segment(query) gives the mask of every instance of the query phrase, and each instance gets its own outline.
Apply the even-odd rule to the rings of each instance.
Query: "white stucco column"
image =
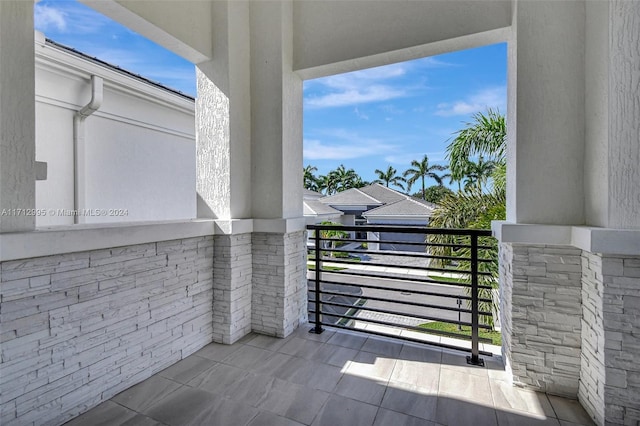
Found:
[[[508,190],[507,221],[518,223],[561,224],[582,224],[584,220],[583,164],[584,152],[584,40],[585,3],[581,2],[541,2],[528,0],[513,2],[512,38],[509,43],[508,74]]]
[[[249,2],[239,1],[235,2],[212,2],[212,24],[213,54],[210,61],[202,62],[197,65],[197,85],[198,95],[196,100],[197,206],[198,217],[218,218],[214,239],[213,304],[213,341],[231,344],[251,331],[252,275],[251,166],[251,123],[249,37]]]
[[[640,87],[637,82],[640,77],[640,50],[637,36],[640,26],[640,6],[638,2],[621,1],[587,2],[587,24],[585,61],[586,79],[586,144],[585,161],[586,220],[588,225],[619,229],[640,229]]]
[[[249,6],[247,2],[212,2],[213,20],[212,24],[213,56],[211,60],[197,65],[198,96],[196,102],[197,195],[198,216],[222,219],[241,219],[251,217],[251,115],[250,92],[249,27]]]
[[[254,220],[254,233],[252,239],[253,263],[252,308],[252,330],[285,337],[306,320],[307,295],[304,230],[305,223],[302,206],[302,80],[293,71],[293,5],[291,1],[276,2],[251,2],[251,56],[252,208]]]
[[[23,212],[24,209],[35,209],[35,101],[34,54],[33,1],[0,1],[0,193],[0,209],[4,212],[0,217],[0,232],[28,231],[35,229],[35,215]]]
[[[264,219],[298,218],[303,216],[302,203],[302,79],[292,71],[293,51],[293,5],[291,1],[281,2],[251,2],[251,91],[252,163],[253,217]]]

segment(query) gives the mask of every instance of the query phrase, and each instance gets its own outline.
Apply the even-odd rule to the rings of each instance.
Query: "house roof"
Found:
[[[343,213],[342,211],[335,209],[330,206],[323,203],[319,201],[311,199],[311,200],[303,200],[304,215],[307,216],[330,215],[342,215]]]
[[[333,206],[379,206],[385,203],[365,193],[359,189],[352,188],[320,199],[320,202]]]
[[[324,197],[324,195],[318,192],[313,191],[306,188],[303,188],[303,199],[307,200],[308,199],[316,199]]]
[[[88,55],[73,48],[59,43],[53,40],[46,38],[45,40],[45,44],[86,60],[124,75],[150,85],[177,95],[192,101],[194,102],[195,98],[180,91],[154,81],[110,63],[93,56]]]
[[[415,199],[407,196],[405,199],[381,206],[363,213],[363,216],[367,217],[380,216],[401,216],[430,217],[432,214],[435,207],[433,204],[420,200]]]
[[[388,204],[396,202],[405,199],[407,196],[383,185],[375,183],[365,187],[359,189],[361,191],[379,201],[383,204]]]

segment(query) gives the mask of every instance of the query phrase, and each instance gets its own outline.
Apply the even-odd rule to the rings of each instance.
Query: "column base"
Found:
[[[252,296],[252,237],[251,233],[219,235],[214,236],[214,260],[213,283],[214,288],[213,301],[213,341],[218,343],[231,344],[251,332]]]
[[[275,233],[257,232],[252,234],[253,260],[253,273],[251,322],[253,331],[260,333],[281,337],[285,337],[292,333],[300,324],[307,321],[306,245],[304,229],[295,232]]]
[[[503,341],[503,355],[510,365],[515,385],[539,391],[576,398],[578,392],[581,356],[581,250],[568,246],[555,246],[501,243],[500,248],[500,261],[501,321]]]

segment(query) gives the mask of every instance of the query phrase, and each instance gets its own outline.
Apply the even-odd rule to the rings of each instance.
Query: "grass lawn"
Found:
[[[456,283],[470,284],[470,281],[466,279],[462,278],[445,277],[441,276],[433,275],[429,275],[428,278],[431,279],[445,282]]]
[[[428,330],[434,330],[461,334],[469,336],[471,335],[471,327],[466,326],[462,326],[462,331],[458,330],[458,324],[453,324],[441,322],[431,322],[429,323],[420,324],[419,327]],[[496,331],[492,331],[484,329],[479,329],[479,337],[482,338],[490,339],[493,345],[501,346],[502,342],[500,333]]]
[[[322,265],[322,270],[325,271],[340,271],[346,269],[348,268],[342,267],[332,266],[326,265]],[[314,270],[315,268],[315,264],[313,263],[307,263],[308,270]]]

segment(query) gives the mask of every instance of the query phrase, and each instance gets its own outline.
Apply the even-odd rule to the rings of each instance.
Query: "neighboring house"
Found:
[[[405,199],[381,206],[363,213],[368,225],[411,226],[427,226],[435,206],[431,203],[410,197],[406,197]],[[414,251],[424,251],[425,247],[421,245],[405,245],[391,242],[402,241],[422,243],[425,241],[425,235],[421,234],[387,233],[378,232],[374,233],[368,232],[369,249],[375,250]],[[370,241],[380,240],[379,244]],[[382,243],[389,240],[389,243]]]
[[[427,226],[435,205],[430,203],[411,197],[379,184],[373,184],[362,188],[354,188],[329,196],[319,199],[319,202],[343,212],[342,223],[348,225],[366,225],[417,226]],[[393,241],[424,242],[424,237],[420,235],[413,235],[393,233],[369,233],[365,236],[363,232],[358,238],[366,238],[372,241]],[[370,243],[369,248],[375,250],[424,251],[424,247],[411,245],[394,244],[390,243],[384,244]]]
[[[319,201],[324,195],[304,188],[303,197],[303,207],[307,225],[318,224],[325,221],[340,222],[341,218],[345,213]]]
[[[41,175],[36,185],[36,208],[48,214],[36,216],[37,227],[46,227],[86,223],[180,220],[196,218],[196,168],[194,98],[47,39],[37,31],[35,44],[36,134],[36,160],[46,164],[46,175]],[[74,217],[73,211],[84,209],[94,212],[107,211],[106,215],[83,215]],[[79,119],[81,109],[85,118]]]
[[[341,211],[319,201],[325,195],[314,191],[309,190],[305,188],[303,191],[303,212],[307,225],[319,224],[326,221],[341,223],[344,213]],[[307,248],[313,248],[315,244],[313,241],[314,234],[310,231],[307,235]]]

